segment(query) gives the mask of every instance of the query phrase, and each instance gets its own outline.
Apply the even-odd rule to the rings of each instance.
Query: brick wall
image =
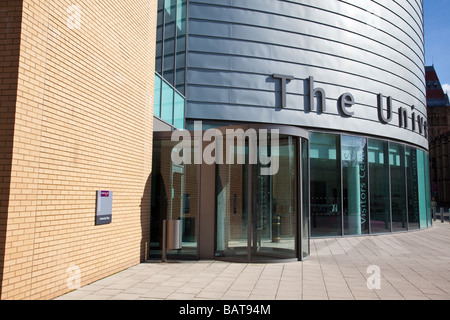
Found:
[[[2,279],[6,231],[8,200],[9,200],[10,180],[15,112],[15,107],[17,88],[18,65],[20,48],[20,41],[22,1],[1,1],[0,14],[0,298],[2,290]]]
[[[82,286],[145,260],[149,231],[152,124],[152,96],[153,90],[156,14],[156,0],[119,1],[105,0],[67,1],[24,0],[15,122],[14,140],[2,290],[2,299],[50,299],[68,291],[76,285],[77,270]],[[95,226],[95,208],[96,190],[114,190],[112,224]]]

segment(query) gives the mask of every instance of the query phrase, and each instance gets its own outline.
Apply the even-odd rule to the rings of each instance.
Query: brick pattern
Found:
[[[3,277],[2,299],[49,299],[69,291],[74,283],[72,270],[80,270],[80,285],[85,285],[145,260],[149,234],[151,154],[152,138],[152,94],[153,90],[156,14],[156,0],[119,1],[107,0],[67,1],[23,0],[21,41],[13,154]],[[95,226],[96,189],[114,191],[112,224]]]
[[[6,229],[8,201],[9,200],[10,180],[11,163],[12,159],[13,137],[15,114],[15,105],[17,89],[18,62],[19,60],[22,1],[2,1],[2,5],[0,9],[0,296],[2,291],[1,287],[2,279]]]

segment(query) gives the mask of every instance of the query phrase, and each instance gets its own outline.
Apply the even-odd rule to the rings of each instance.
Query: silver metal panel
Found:
[[[428,143],[424,133],[419,132],[418,125],[412,130],[412,114],[419,115],[426,121],[422,0],[361,0],[357,1],[319,0],[286,1],[278,0],[189,0],[189,22],[187,92],[187,119],[226,120],[294,125],[310,128],[327,129],[366,134],[409,142],[428,149]],[[309,111],[309,79],[314,76],[314,87],[323,89],[326,94],[326,110],[321,114]],[[378,115],[378,94],[393,97],[393,118],[387,125],[380,122]],[[351,117],[342,116],[338,110],[339,98],[345,93],[351,93],[355,100]],[[281,108],[281,82],[271,76],[275,73],[294,76],[294,80],[288,82],[286,86],[286,108]],[[399,107],[408,109],[409,128],[399,127],[398,112]]]

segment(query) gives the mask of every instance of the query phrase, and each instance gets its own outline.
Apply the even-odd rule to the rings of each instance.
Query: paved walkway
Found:
[[[140,264],[57,298],[66,300],[97,299],[103,300],[110,299],[130,300],[141,299],[151,300],[162,299],[203,300],[207,299],[222,300],[284,300],[379,299],[383,300],[394,299],[417,299],[450,300],[450,224],[436,221],[431,229],[406,233],[361,237],[318,239],[311,240],[311,256],[309,260],[302,262],[263,264],[230,263],[217,261],[205,261],[166,263],[151,262]]]

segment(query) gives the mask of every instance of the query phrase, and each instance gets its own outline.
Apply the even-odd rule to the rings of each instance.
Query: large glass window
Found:
[[[390,188],[389,169],[388,146],[388,142],[377,140],[369,139],[368,144],[369,175],[370,187],[370,219],[371,233],[379,233],[391,231],[390,204]]]
[[[342,136],[341,145],[343,189],[343,208],[344,234],[349,235],[354,235],[367,234],[369,231],[369,224],[368,213],[369,209],[368,188],[367,144],[367,139],[365,138],[346,136]]]
[[[261,169],[268,167],[259,161],[255,164],[248,164],[249,151],[248,142],[244,148],[233,153],[235,158],[234,164],[217,164],[216,179],[216,256],[238,258],[248,261],[256,261],[267,258],[290,259],[298,257],[297,236],[300,230],[298,226],[298,191],[297,186],[298,162],[298,138],[286,136],[280,136],[277,149],[273,150],[269,143],[266,151],[260,148],[257,152],[262,152],[279,162],[278,171],[272,175],[261,175]],[[240,152],[245,152],[246,164],[237,164],[237,158]],[[305,244],[304,253],[310,253]]]
[[[419,228],[419,210],[420,212],[419,203],[418,176],[418,169],[417,154],[416,149],[408,146],[405,151],[406,153],[407,187],[408,209],[408,228],[411,230]]]
[[[399,143],[346,135],[339,136],[325,133],[310,133],[310,155],[311,237],[345,235],[374,234],[388,232],[396,232],[429,227],[431,223],[431,211],[428,155],[425,151]]]
[[[151,257],[160,257],[162,253],[163,220],[181,220],[182,248],[177,250],[169,250],[167,253],[168,257],[197,257],[197,239],[199,191],[198,172],[198,165],[192,164],[175,165],[171,159],[172,149],[179,142],[173,142],[169,140],[162,140],[154,139],[153,146],[152,181],[151,197],[152,205],[151,209],[150,252]]]
[[[418,183],[419,205],[419,210],[420,228],[425,228],[428,226],[427,215],[427,207],[426,200],[427,202],[426,176],[425,165],[424,152],[421,150],[416,150],[417,154],[418,172]]]
[[[340,136],[331,134],[319,133],[311,133],[310,138],[310,182],[311,204],[311,236],[334,236],[342,234],[341,195],[341,177]]]
[[[176,128],[184,128],[185,124],[184,125],[185,115],[185,101],[184,99],[179,93],[175,92],[174,107],[174,116],[173,123]]]
[[[155,71],[156,71],[154,115],[179,129],[184,129],[184,118],[185,114],[184,109],[185,102],[186,50],[187,12],[186,0],[158,0],[157,30],[156,35],[157,40],[156,45],[156,50]],[[162,83],[158,82],[160,79]]]
[[[173,124],[173,120],[174,98],[174,92],[170,85],[169,85],[164,81],[163,80],[162,86],[161,107],[161,119],[165,121],[170,124]]]
[[[159,74],[172,86],[183,95],[185,92],[186,43],[187,15],[187,7],[186,0],[158,0],[157,30],[156,39],[157,37],[156,48],[156,62],[155,71]]]
[[[158,117],[161,117],[161,94],[162,84],[162,80],[159,76],[155,75],[154,94],[154,115]]]
[[[390,143],[389,151],[391,186],[391,205],[392,227],[392,231],[402,231],[407,229],[407,213],[406,190],[405,158],[405,147],[402,145],[394,143]]]
[[[310,204],[309,183],[309,148],[307,139],[301,139],[301,155],[302,159],[301,164],[301,173],[302,195],[302,214],[301,245],[301,249],[302,259],[309,257],[310,253],[310,241],[309,243],[310,235],[310,209],[309,202]]]

